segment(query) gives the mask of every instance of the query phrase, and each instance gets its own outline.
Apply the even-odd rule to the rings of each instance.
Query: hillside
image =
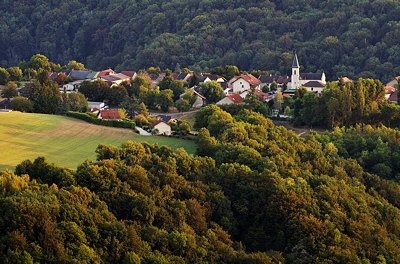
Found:
[[[133,130],[108,127],[98,126],[77,120],[60,116],[51,115],[31,114],[16,112],[9,113],[0,113],[0,147],[2,155],[0,161],[0,169],[12,168],[21,162],[26,159],[31,159],[41,156],[47,157],[50,161],[66,167],[75,169],[78,165],[86,159],[96,160],[95,148],[100,144],[110,144],[118,146],[128,140],[140,142],[157,143],[160,145],[166,145],[175,149],[181,147],[185,148],[189,153],[194,153],[195,149],[195,143],[191,141],[171,138],[148,136],[141,136],[132,132]]]
[[[390,0],[327,0],[323,1],[307,0],[225,1],[217,0],[165,1],[159,0],[137,1],[133,0],[99,1],[53,1],[35,0],[13,1],[0,1],[0,67],[10,66],[41,52],[53,61],[64,64],[69,60],[79,60],[95,70],[111,67],[134,70],[151,66],[174,69],[179,64],[181,68],[189,66],[199,71],[227,64],[237,65],[242,70],[257,69],[275,71],[285,74],[290,70],[291,52],[296,49],[305,72],[326,71],[328,79],[332,80],[339,76],[381,78],[384,82],[400,71],[399,22],[400,2]]]

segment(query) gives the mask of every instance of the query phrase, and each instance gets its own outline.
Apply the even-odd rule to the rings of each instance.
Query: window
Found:
[[[294,70],[294,74],[296,75],[296,70]]]
[[[242,85],[242,88],[244,88],[244,85]]]
[[[311,88],[311,91],[314,91],[314,88]]]

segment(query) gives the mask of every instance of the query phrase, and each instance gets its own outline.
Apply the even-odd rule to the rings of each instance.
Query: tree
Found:
[[[201,85],[201,92],[207,99],[209,103],[215,103],[222,99],[225,95],[224,96],[224,91],[219,83],[215,81],[210,81]]]
[[[270,90],[272,91],[276,91],[278,87],[277,83],[275,82],[277,81],[273,81],[270,86]]]
[[[142,101],[139,106],[139,113],[143,115],[147,118],[149,116],[149,112],[146,106]]]
[[[59,90],[57,86],[52,82],[46,84],[42,84],[37,80],[28,84],[28,88],[32,91],[29,99],[33,102],[34,106],[33,108],[34,112],[48,114],[55,114],[61,99]]]
[[[177,109],[181,112],[184,112],[189,111],[191,106],[189,101],[185,99],[178,99],[180,100],[176,101],[176,105]]]
[[[65,84],[66,83],[68,78],[66,74],[62,72],[58,74],[55,80],[57,84],[61,86]]]
[[[11,82],[9,82],[6,87],[1,93],[2,97],[5,98],[9,99],[14,97],[18,96],[18,92],[15,86],[16,86],[16,84]]]
[[[109,103],[112,105],[117,106],[123,102],[128,96],[128,93],[125,87],[121,85],[117,85],[119,86],[113,86],[109,89],[108,94],[109,94],[107,99],[109,99]]]
[[[22,77],[22,70],[18,67],[11,67],[7,69],[8,72],[10,76],[10,81],[20,81]]]
[[[189,87],[193,87],[199,84],[199,78],[197,74],[195,72],[189,82]]]
[[[279,109],[279,111],[282,107],[283,100],[283,96],[281,92],[278,91],[275,96],[274,101],[274,107],[275,109]]]
[[[28,99],[29,98],[23,97],[16,97],[11,101],[10,105],[11,109],[16,110],[14,111],[28,112],[32,112],[33,110],[33,102]]]
[[[170,106],[173,106],[173,91],[169,89],[168,89],[160,91],[158,99],[158,103],[160,106],[162,111],[164,112],[168,112]]]
[[[51,71],[51,65],[47,57],[43,55],[39,54],[35,54],[37,55],[33,55],[28,63],[29,67],[37,71],[42,70],[47,71],[47,72]]]
[[[85,69],[85,68],[84,64],[78,62],[74,60],[70,61],[69,61],[67,65],[66,64],[65,69],[72,70],[84,71]]]
[[[9,82],[10,78],[10,75],[8,71],[4,68],[0,68],[0,85],[4,85]]]

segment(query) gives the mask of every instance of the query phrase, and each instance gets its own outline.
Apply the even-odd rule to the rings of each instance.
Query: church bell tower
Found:
[[[291,85],[291,88],[294,89],[298,89],[300,86],[300,69],[297,54],[296,52],[294,55],[292,67]]]

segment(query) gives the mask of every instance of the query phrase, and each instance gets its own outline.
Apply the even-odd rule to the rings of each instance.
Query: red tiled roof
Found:
[[[233,82],[232,83],[236,82],[237,80],[241,78],[248,82],[251,85],[259,85],[261,83],[259,79],[258,79],[252,75],[250,74],[245,75],[235,76],[236,80]]]
[[[132,78],[136,73],[135,71],[121,71],[121,73]]]
[[[111,69],[106,69],[108,70],[104,70],[100,72],[99,71],[98,77],[102,77],[108,75],[113,72],[115,72]]]
[[[120,115],[118,110],[102,110],[98,113],[100,113],[102,118],[105,119],[109,119],[116,120],[121,119]]]
[[[388,100],[391,102],[397,102],[398,100],[398,92],[397,90],[393,92],[390,96]]]
[[[150,123],[150,127],[149,125],[150,129],[152,129],[157,125],[161,123],[164,123],[168,125],[169,126],[171,125],[166,122],[162,120],[164,119],[160,119],[158,120],[151,124]]]
[[[228,96],[235,104],[239,104],[243,102],[244,99],[238,94],[233,94]]]
[[[396,89],[390,86],[385,86],[385,88],[386,94],[390,94],[396,91]]]

